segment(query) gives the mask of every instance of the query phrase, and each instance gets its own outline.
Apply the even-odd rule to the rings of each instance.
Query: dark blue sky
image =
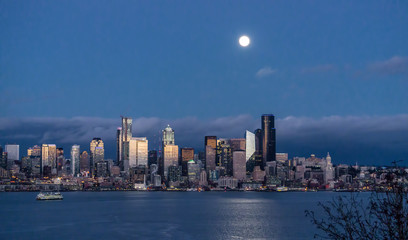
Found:
[[[396,73],[370,67],[376,64],[386,64],[394,57],[400,58],[396,64],[407,64],[408,48],[408,3],[404,1],[363,1],[343,2],[307,1],[290,2],[286,1],[170,1],[166,2],[130,1],[1,1],[1,60],[1,115],[7,117],[47,116],[52,117],[94,116],[99,117],[116,117],[122,115],[173,118],[192,116],[205,118],[243,114],[257,115],[272,112],[279,116],[371,115],[386,115],[404,113],[408,111],[407,69],[400,69]],[[249,35],[253,43],[247,48],[238,47],[237,39],[241,34]],[[255,74],[262,68],[270,69],[263,78]]]
[[[274,113],[280,120],[292,115],[310,123],[324,121],[325,117],[336,116],[345,121],[352,116],[359,120],[354,125],[370,126],[370,121],[376,121],[375,131],[389,136],[387,145],[397,141],[401,148],[381,152],[381,157],[393,152],[398,157],[404,155],[408,138],[392,138],[399,128],[392,128],[393,122],[386,122],[391,130],[377,131],[382,122],[375,119],[399,119],[408,113],[408,1],[402,1],[133,1],[0,1],[0,117],[4,123],[23,122],[25,118],[40,118],[44,124],[52,118],[54,122],[79,117],[96,117],[110,122],[124,115],[136,118],[151,117],[161,119],[160,123],[175,122],[190,116],[203,122],[226,117],[250,116],[251,121],[264,113]],[[35,124],[16,137],[4,127],[0,129],[0,143],[26,141],[28,135],[39,144],[47,140],[58,141],[58,138],[33,137],[46,127],[30,132]],[[313,146],[302,145],[301,141],[291,148],[289,143],[281,150],[307,154],[314,151]],[[245,49],[238,45],[238,36],[247,34],[251,39],[251,45]],[[318,136],[322,139],[331,139],[333,134],[325,132]],[[197,134],[194,145],[201,144],[203,136]],[[375,144],[366,149],[377,149]],[[233,132],[241,138],[243,133]],[[345,161],[351,160],[344,154]],[[342,125],[337,121],[335,127]],[[140,134],[144,133],[140,125]],[[351,130],[349,139],[353,138]]]

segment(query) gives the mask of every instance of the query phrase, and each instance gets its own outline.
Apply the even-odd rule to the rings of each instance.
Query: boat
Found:
[[[62,195],[60,192],[41,192],[37,195],[36,200],[63,200],[63,196]]]
[[[288,188],[286,187],[277,187],[276,191],[277,190],[279,192],[287,192],[288,190]]]

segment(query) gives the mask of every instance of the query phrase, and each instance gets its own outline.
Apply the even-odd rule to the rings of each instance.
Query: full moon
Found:
[[[239,39],[239,42],[240,46],[245,47],[247,47],[250,43],[250,39],[249,37],[244,35],[245,36],[241,36]]]

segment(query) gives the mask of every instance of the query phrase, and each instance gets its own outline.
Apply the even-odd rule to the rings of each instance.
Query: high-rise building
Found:
[[[245,151],[246,145],[246,139],[244,138],[234,138],[229,140],[229,143],[231,147],[232,151]]]
[[[276,161],[276,133],[274,123],[274,115],[270,114],[266,114],[262,115],[262,140],[263,162],[263,166],[265,166],[267,162]]]
[[[41,147],[37,145],[34,145],[34,146],[27,149],[27,156],[32,157],[30,156],[36,157],[40,157],[41,155]]]
[[[215,136],[205,136],[205,163],[206,169],[207,171],[214,170],[215,170],[216,164],[216,155],[217,141],[217,137]]]
[[[83,151],[81,155],[80,156],[80,172],[89,172],[90,170],[90,159],[88,154],[87,151]]]
[[[177,166],[173,165],[168,167],[168,174],[167,178],[169,182],[177,182],[181,181],[181,170],[182,172],[181,166]],[[167,145],[170,146],[172,145]]]
[[[122,153],[121,154],[121,158],[119,162],[119,165],[123,171],[129,172],[129,161],[130,141],[132,137],[132,118],[122,116],[122,120],[121,139],[121,149]]]
[[[7,152],[8,156],[8,160],[20,160],[19,149],[19,145],[15,144],[8,144],[6,145],[5,146],[5,150],[3,151]]]
[[[101,138],[93,138],[93,139],[90,144],[90,161],[91,165],[90,169],[93,174],[96,165],[95,164],[99,161],[103,161],[104,159],[104,144]]]
[[[49,169],[49,173],[51,173],[52,169],[56,169],[56,155],[57,149],[55,144],[43,144],[42,147],[42,154],[41,158],[42,162],[42,169],[44,174],[44,169],[45,168]],[[48,173],[48,171],[45,172],[46,173]]]
[[[162,175],[165,177],[169,176],[168,175],[168,170],[170,166],[178,166],[178,159],[179,149],[177,145],[165,145],[163,151],[162,169]]]
[[[218,141],[217,139],[216,162],[217,166],[226,168],[225,169],[225,175],[230,176],[234,175],[233,174],[232,157],[232,149],[229,143],[229,139],[219,139]]]
[[[122,139],[122,128],[120,127],[117,128],[116,139],[117,148],[116,159],[116,163],[119,165],[122,159],[122,146],[123,148]]]
[[[56,153],[57,157],[56,155],[56,159],[57,171],[58,173],[62,171],[63,166],[65,162],[64,152],[63,148],[57,148]]]
[[[78,145],[73,145],[71,149],[71,167],[72,175],[75,176],[80,173],[80,146]]]
[[[255,144],[256,146],[255,139],[255,134],[247,130],[246,133],[245,143],[246,161],[248,161],[254,154],[256,149]]]
[[[163,133],[163,146],[166,145],[175,145],[175,141],[174,130],[169,126],[171,125],[167,125],[167,127],[162,131]]]
[[[181,148],[181,160],[182,172],[182,176],[187,176],[188,174],[188,167],[187,163],[191,160],[194,160],[194,149],[192,148]]]
[[[233,151],[232,162],[233,160],[233,177],[239,180],[240,181],[242,181],[246,179],[246,156],[245,151]]]
[[[201,171],[200,167],[198,163],[194,162],[194,160],[189,160],[187,163],[187,167],[188,179],[190,183],[198,183],[200,176],[200,171]]]
[[[129,142],[129,168],[132,168],[143,165],[143,166],[147,166],[148,162],[148,140],[144,137],[137,137],[139,138],[132,137]]]

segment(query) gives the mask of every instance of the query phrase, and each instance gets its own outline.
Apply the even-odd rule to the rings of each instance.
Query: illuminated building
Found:
[[[20,160],[19,153],[19,145],[15,144],[8,144],[6,145],[5,146],[5,150],[3,151],[7,152],[8,156],[8,160]]]
[[[246,179],[246,159],[245,151],[233,151],[232,162],[233,160],[233,177],[239,180],[240,181],[242,181]]]
[[[200,173],[200,167],[198,163],[194,162],[194,160],[190,160],[187,162],[188,174],[188,179],[190,183],[194,183],[199,181]]]
[[[168,176],[168,168],[171,166],[178,166],[178,157],[179,149],[177,145],[165,145],[163,151],[163,156],[162,167],[163,165],[162,174],[164,176]]]
[[[169,126],[171,125],[167,125],[167,127],[162,131],[163,133],[163,146],[168,145],[175,145],[175,143],[174,130]]]
[[[278,161],[282,163],[286,163],[284,162],[288,161],[288,153],[276,153],[276,161]]]
[[[234,175],[233,174],[232,163],[232,150],[229,144],[229,143],[228,139],[219,139],[217,142],[216,158],[217,162],[216,161],[217,166],[221,166],[225,168],[225,175],[230,176]],[[219,176],[223,176],[222,174]]]
[[[47,175],[47,174],[51,174],[52,169],[56,169],[56,145],[54,144],[43,144],[42,147],[42,154],[41,158],[42,162],[42,166],[43,174]],[[47,166],[47,171],[44,171],[44,167],[45,169]],[[49,173],[48,172],[49,169]]]
[[[121,154],[121,158],[119,162],[119,165],[123,171],[129,172],[129,161],[130,141],[132,137],[132,118],[124,117],[122,115],[122,119],[121,140],[121,144],[120,142],[121,147],[120,151],[122,152]]]
[[[245,143],[246,161],[247,161],[254,155],[255,151],[255,134],[247,130],[246,133]]]
[[[129,168],[133,168],[140,165],[147,166],[148,160],[148,141],[145,137],[141,137],[137,138],[132,137],[129,142]]]
[[[88,151],[83,151],[81,155],[80,156],[80,167],[79,165],[80,172],[89,172],[90,170],[90,158],[87,152]]]
[[[71,168],[72,174],[73,176],[77,176],[78,173],[79,175],[80,169],[80,146],[78,145],[73,145],[71,148]]]
[[[182,172],[181,166],[171,165],[173,166],[169,166],[168,171],[168,181],[173,183],[181,181],[181,170]]]
[[[36,145],[32,147],[27,149],[27,156],[29,156],[40,157],[41,155],[41,147],[37,145]]]
[[[216,136],[205,136],[205,166],[207,171],[214,170],[215,170],[216,166],[216,156],[217,140]]]
[[[267,162],[276,161],[276,131],[274,125],[274,115],[270,114],[266,114],[262,115],[262,140],[263,162],[263,166],[265,166]]]
[[[94,169],[96,165],[95,165],[98,161],[102,161],[104,158],[104,144],[101,138],[93,138],[93,139],[90,144],[90,169],[93,174]],[[98,148],[98,150],[96,153],[96,149]]]
[[[181,160],[182,172],[182,176],[187,176],[188,172],[188,167],[187,163],[191,160],[194,160],[194,149],[192,148],[181,148]]]
[[[122,155],[122,145],[123,147],[122,140],[122,128],[120,127],[118,128],[117,129],[116,140],[117,150],[116,157],[116,161],[118,165],[120,164],[122,157],[121,159]]]
[[[255,132],[255,151],[254,156],[255,166],[260,166],[262,170],[263,168],[264,170],[263,159],[262,142],[262,130],[260,129],[256,129]]]

